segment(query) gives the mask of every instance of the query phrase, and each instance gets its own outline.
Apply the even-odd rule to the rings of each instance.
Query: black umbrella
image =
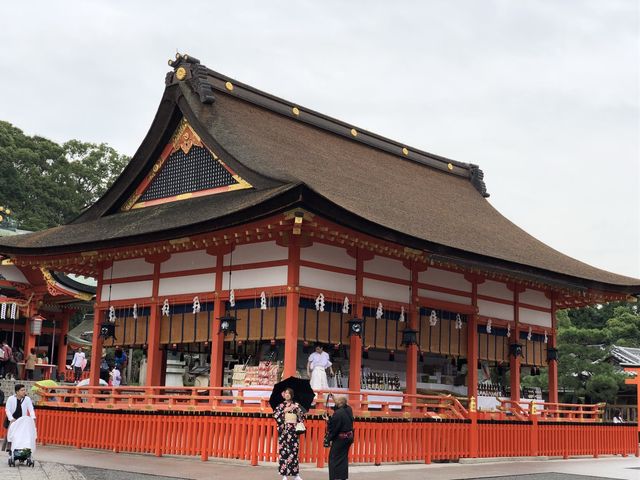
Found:
[[[272,393],[269,400],[271,407],[275,410],[279,404],[283,402],[282,392],[287,388],[292,388],[294,392],[294,396],[293,400],[306,410],[309,410],[314,399],[315,395],[308,379],[303,379],[295,377],[288,377],[288,378],[274,385]]]

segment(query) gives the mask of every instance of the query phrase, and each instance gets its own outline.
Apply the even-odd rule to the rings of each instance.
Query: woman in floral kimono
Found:
[[[293,401],[294,395],[293,389],[287,388],[282,392],[283,402],[274,410],[274,417],[276,421],[278,434],[279,472],[283,477],[283,480],[287,480],[287,476],[295,476],[295,480],[302,480],[299,474],[299,438],[296,432],[296,425],[304,421],[305,416],[303,410],[299,404]]]

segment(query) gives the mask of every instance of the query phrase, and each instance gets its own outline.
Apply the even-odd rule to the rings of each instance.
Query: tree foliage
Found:
[[[7,122],[0,121],[0,201],[0,205],[10,208],[21,229],[38,230],[55,226],[68,222],[93,203],[103,194],[130,160],[106,144],[95,144],[72,140],[60,145],[43,137],[26,135],[18,128]]]
[[[640,313],[637,305],[624,302],[613,302],[608,304],[587,308],[565,310],[557,312],[558,339],[557,347],[559,352],[558,371],[560,389],[565,391],[565,401],[593,403],[600,402],[613,402],[620,389],[624,387],[624,375],[610,361],[610,350],[613,345],[640,348]],[[523,378],[522,385],[547,387],[548,379],[546,368],[540,376],[528,376]]]

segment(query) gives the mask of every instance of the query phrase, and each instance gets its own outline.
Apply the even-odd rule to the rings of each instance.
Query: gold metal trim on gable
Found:
[[[202,191],[202,196],[213,195],[230,191],[253,188],[253,186],[229,168],[226,164],[216,153],[203,143],[201,138],[190,125],[185,117],[180,122],[180,124],[172,136],[170,141],[163,151],[160,157],[154,164],[150,171],[135,191],[124,204],[121,208],[121,211],[127,211],[157,204],[166,203],[183,200],[197,196],[198,192],[188,192],[178,195],[152,201],[142,202],[138,201],[161,170],[164,164],[169,157],[178,150],[182,150],[186,156],[194,145],[208,150],[215,160],[219,162],[232,176],[237,183],[223,187],[217,188],[210,191]],[[171,149],[167,149],[170,145]]]
[[[67,289],[60,285],[53,277],[50,271],[43,267],[40,267],[40,270],[47,285],[48,290],[51,295],[68,295],[74,298],[86,301],[90,301],[93,299],[93,295],[91,294],[79,292]]]

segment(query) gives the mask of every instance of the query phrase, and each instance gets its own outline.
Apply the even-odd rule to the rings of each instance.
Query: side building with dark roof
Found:
[[[520,400],[520,368],[549,367],[550,401],[557,401],[556,310],[630,298],[640,293],[640,280],[597,269],[554,250],[519,228],[492,207],[480,167],[438,156],[380,136],[255,89],[209,69],[189,55],[179,55],[171,64],[158,112],[140,148],[112,187],[72,223],[42,231],[0,239],[0,252],[11,267],[24,272],[54,272],[94,277],[97,281],[91,375],[96,384],[102,348],[116,345],[143,348],[146,353],[147,386],[166,384],[167,362],[181,353],[199,355],[210,364],[210,385],[272,383],[276,376],[231,375],[233,363],[282,362],[282,376],[305,374],[310,344],[320,342],[327,345],[339,373],[333,386],[353,390],[443,391],[469,397],[507,395]],[[27,305],[32,314],[45,293],[39,289]],[[509,385],[500,384],[499,372],[512,371]]]

